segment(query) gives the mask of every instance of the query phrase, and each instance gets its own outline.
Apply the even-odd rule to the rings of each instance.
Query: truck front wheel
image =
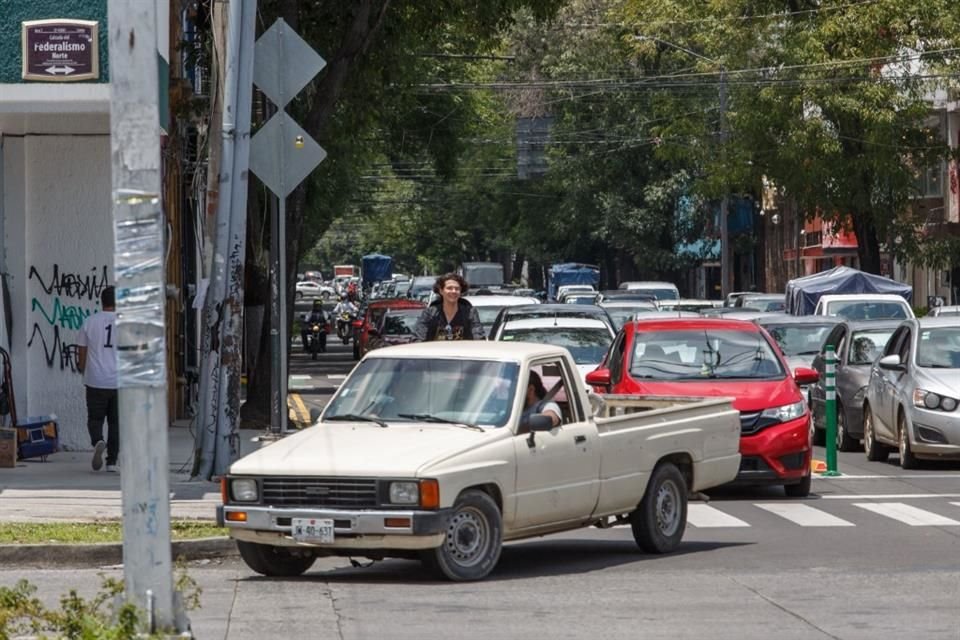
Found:
[[[301,575],[313,565],[316,557],[306,552],[293,553],[286,548],[237,540],[237,544],[240,555],[249,568],[262,575],[273,577],[291,577]]]
[[[639,506],[629,517],[634,538],[641,549],[649,553],[666,553],[674,550],[680,543],[685,530],[687,515],[687,488],[685,480],[678,468],[671,463],[664,463],[657,466],[651,477],[644,496]]]
[[[426,551],[421,556],[425,566],[452,581],[467,581],[484,579],[493,569],[499,560],[502,544],[502,523],[500,511],[491,497],[480,491],[467,491],[460,495],[446,524],[443,544],[438,548]]]

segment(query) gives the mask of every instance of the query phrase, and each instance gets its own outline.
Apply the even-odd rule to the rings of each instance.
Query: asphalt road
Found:
[[[201,608],[189,614],[197,638],[309,638],[420,640],[426,636],[464,639],[622,637],[626,638],[795,639],[959,639],[960,628],[960,464],[934,464],[917,471],[901,471],[894,454],[887,463],[868,462],[862,453],[839,453],[840,478],[815,478],[810,499],[790,500],[777,489],[713,491],[708,502],[691,503],[685,540],[674,555],[654,556],[639,553],[628,528],[589,529],[506,545],[498,568],[482,583],[456,584],[437,581],[414,561],[389,560],[358,568],[343,559],[320,559],[305,576],[294,579],[269,579],[258,576],[235,558],[193,564],[187,570],[202,588]],[[331,350],[315,361],[293,355],[291,387],[307,405],[321,407],[354,363],[350,346],[331,344]],[[98,582],[96,570],[0,570],[0,585],[26,577],[39,587],[39,595],[52,606],[69,587],[92,595]],[[115,567],[100,571],[120,578],[122,571]]]

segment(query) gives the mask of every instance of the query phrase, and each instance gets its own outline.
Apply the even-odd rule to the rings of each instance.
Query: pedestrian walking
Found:
[[[119,428],[117,383],[115,290],[113,286],[108,286],[101,291],[101,311],[91,315],[85,320],[78,337],[78,368],[83,375],[86,392],[87,426],[94,449],[92,464],[93,470],[101,470],[104,462],[103,455],[106,450],[106,472],[116,472],[119,449]],[[108,424],[107,441],[103,440],[103,424],[105,418]]]
[[[449,273],[437,278],[432,291],[438,294],[439,298],[426,307],[419,317],[414,330],[415,340],[420,341],[447,340],[485,340],[485,333],[477,312],[471,303],[462,297],[469,289],[468,283],[459,274]]]

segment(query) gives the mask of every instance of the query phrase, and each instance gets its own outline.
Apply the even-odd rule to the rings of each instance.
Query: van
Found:
[[[618,289],[634,292],[652,294],[658,300],[679,300],[679,289],[672,283],[661,281],[629,281],[620,283]]]

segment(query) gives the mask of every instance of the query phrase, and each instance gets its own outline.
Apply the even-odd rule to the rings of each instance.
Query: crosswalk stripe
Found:
[[[746,522],[708,505],[704,504],[688,504],[687,519],[688,524],[698,528],[729,527],[747,527],[752,526]]]
[[[960,522],[944,516],[898,502],[891,503],[852,503],[857,507],[885,516],[912,526],[960,526]]]
[[[852,523],[805,504],[799,503],[757,503],[756,506],[804,527],[838,527],[857,526]]]
[[[329,374],[327,375],[328,379],[337,380],[342,380],[346,378],[348,374]]]

